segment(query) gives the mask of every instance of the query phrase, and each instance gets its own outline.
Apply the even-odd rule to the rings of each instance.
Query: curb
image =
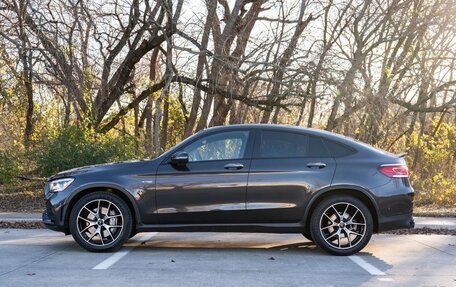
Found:
[[[441,229],[456,230],[456,217],[414,217],[415,221],[415,228],[424,228],[440,230]]]
[[[10,212],[0,212],[0,222],[6,222],[10,223],[19,222],[41,222],[41,213],[30,213]]]
[[[0,218],[0,222],[8,223],[23,222],[41,222],[41,218],[37,219],[39,218]]]

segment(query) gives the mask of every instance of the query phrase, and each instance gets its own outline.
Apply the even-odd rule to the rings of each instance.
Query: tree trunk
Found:
[[[316,102],[316,98],[314,95],[311,100],[311,103],[309,113],[307,124],[307,127],[311,128],[313,126],[313,122],[315,113]]]
[[[277,124],[278,122],[278,120],[280,112],[280,107],[276,107],[273,117],[272,122],[273,124]]]
[[[218,95],[215,99],[214,114],[210,122],[209,126],[217,126],[224,125],[229,112],[231,106],[232,100],[230,99],[227,101],[223,98],[219,96]]]
[[[212,24],[212,20],[216,11],[217,0],[209,0],[207,3],[208,8],[208,12],[207,16],[202,37],[201,44],[200,52],[198,56],[198,60],[196,72],[196,77],[197,81],[200,81],[203,75],[204,68],[207,63],[207,56],[205,51],[208,45],[210,32]],[[196,87],[193,89],[194,93],[190,114],[184,130],[184,139],[192,134],[196,122],[201,101],[201,90]]]
[[[140,127],[139,108],[137,105],[134,109],[134,123],[135,147],[135,154],[138,155],[139,155],[140,151],[140,146],[139,142],[140,136]]]
[[[33,133],[34,123],[33,117],[34,111],[34,101],[33,97],[32,78],[31,68],[30,67],[28,71],[24,69],[24,81],[27,97],[26,123],[24,135],[24,144],[26,148],[29,148],[31,139]],[[29,60],[24,60],[27,61]]]
[[[204,129],[207,127],[207,123],[212,105],[213,99],[213,95],[212,95],[208,93],[206,95],[206,99],[204,100],[204,104],[202,110],[201,115],[196,128],[196,132]]]
[[[24,133],[24,145],[27,150],[29,148],[34,126],[33,116],[34,112],[33,85],[32,87],[32,52],[29,48],[28,39],[25,30],[25,23],[24,19],[26,15],[26,5],[25,1],[20,0],[19,3],[19,35],[21,43],[20,54],[23,68],[22,72],[23,82],[25,88],[25,92],[27,97],[26,122]]]
[[[161,142],[160,147],[163,152],[164,149],[165,151],[167,147],[168,137],[168,132],[169,112],[169,94],[168,92],[164,100],[164,107],[162,123],[161,138]]]
[[[153,113],[152,115],[153,107],[153,100],[152,96],[149,96],[147,100],[148,101],[144,112],[145,114],[145,148],[146,152],[149,156],[154,154],[153,147],[153,135],[152,131],[153,127]]]

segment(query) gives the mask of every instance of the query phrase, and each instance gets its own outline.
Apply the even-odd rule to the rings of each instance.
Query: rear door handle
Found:
[[[310,168],[318,168],[320,169],[326,167],[326,164],[321,162],[311,162],[307,164],[307,167]]]
[[[224,168],[230,170],[238,170],[243,168],[244,166],[243,164],[239,163],[229,163],[225,165]]]

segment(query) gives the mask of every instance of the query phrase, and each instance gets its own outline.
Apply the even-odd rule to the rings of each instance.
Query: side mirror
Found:
[[[189,156],[187,152],[183,151],[178,151],[180,152],[177,152],[172,155],[170,160],[172,165],[184,165],[188,163],[189,161]]]

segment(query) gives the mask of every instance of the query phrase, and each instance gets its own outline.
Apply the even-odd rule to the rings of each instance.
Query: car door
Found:
[[[310,195],[314,191],[330,185],[335,169],[335,161],[329,154],[321,138],[316,136],[301,133],[275,130],[262,130],[257,137],[251,164],[247,193],[247,211],[249,220],[256,223],[295,222],[302,220],[306,203]]]
[[[189,157],[189,162],[184,166],[175,166],[166,160],[158,167],[156,182],[156,193],[158,218],[160,223],[173,224],[186,224],[190,223],[197,224],[229,223],[242,222],[245,218],[245,203],[246,189],[252,149],[252,139],[248,130],[236,130],[222,131],[203,135],[179,150],[187,152]]]

